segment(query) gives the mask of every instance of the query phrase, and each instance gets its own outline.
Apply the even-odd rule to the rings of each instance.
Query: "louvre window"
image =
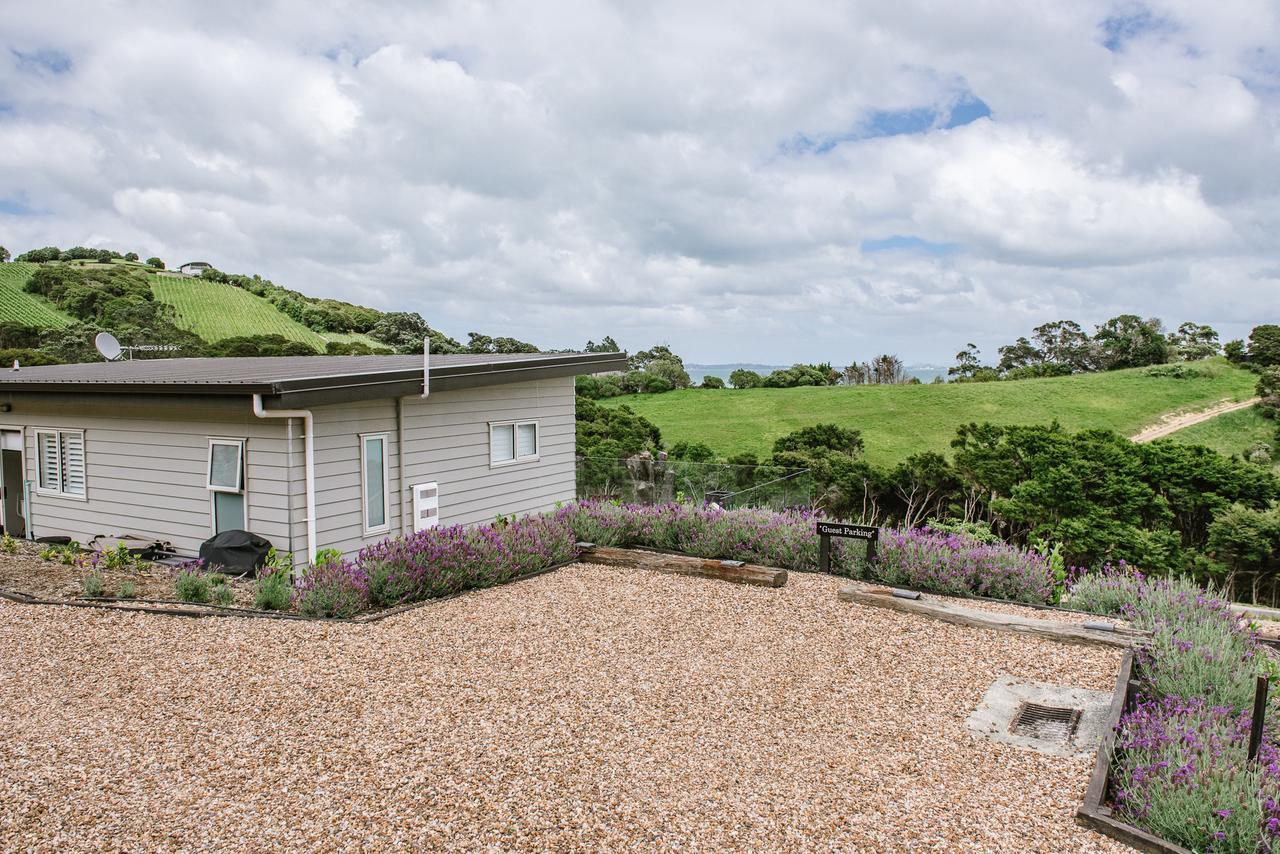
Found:
[[[37,431],[38,470],[38,487],[41,492],[80,498],[85,497],[87,489],[84,441],[84,433],[77,431]]]
[[[490,425],[490,446],[491,464],[495,465],[516,462],[537,460],[539,451],[538,430],[537,422],[521,422],[495,423]]]

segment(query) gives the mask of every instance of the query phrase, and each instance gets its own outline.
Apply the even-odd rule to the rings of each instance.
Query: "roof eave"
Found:
[[[626,353],[582,354],[532,362],[498,362],[474,365],[431,367],[431,391],[445,391],[579,375],[618,369],[626,364]],[[299,408],[372,399],[402,397],[421,394],[423,386],[423,371],[415,370],[343,377],[278,382],[275,403],[280,408]]]

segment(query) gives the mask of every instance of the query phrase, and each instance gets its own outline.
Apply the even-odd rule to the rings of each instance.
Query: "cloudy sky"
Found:
[[[847,361],[889,350],[912,362],[946,362],[968,340],[993,349],[1046,320],[1073,318],[1089,325],[1124,312],[1211,323],[1230,338],[1280,314],[1280,11],[1271,0],[1151,2],[672,2],[411,3],[293,2],[5,2],[0,40],[0,243],[14,252],[48,244],[101,246],[264,275],[284,286],[392,310],[414,310],[458,338],[475,329],[565,347],[610,333],[631,350],[666,341],[692,361]]]

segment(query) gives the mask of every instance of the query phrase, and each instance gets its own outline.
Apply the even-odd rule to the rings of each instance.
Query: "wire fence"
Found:
[[[773,509],[811,507],[813,500],[813,480],[809,470],[765,465],[751,466],[696,462],[655,457],[644,454],[625,459],[578,457],[576,467],[577,495],[579,499],[615,500],[639,504],[685,503],[700,504],[712,502],[724,507],[765,507]]]

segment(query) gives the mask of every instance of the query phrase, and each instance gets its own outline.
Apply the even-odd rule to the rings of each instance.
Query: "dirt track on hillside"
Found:
[[[1165,437],[1179,430],[1201,423],[1219,415],[1248,408],[1258,402],[1259,398],[1255,397],[1248,400],[1239,402],[1225,401],[1205,410],[1164,416],[1155,424],[1147,427],[1130,437],[1134,442],[1146,442]]]

